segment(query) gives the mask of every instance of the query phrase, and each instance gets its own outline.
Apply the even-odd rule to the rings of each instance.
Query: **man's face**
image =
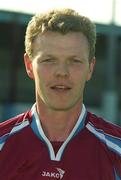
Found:
[[[34,52],[34,57],[31,63],[29,58],[25,58],[25,62],[27,70],[31,70],[31,75],[28,73],[30,77],[34,79],[35,83],[37,101],[47,107],[53,110],[65,111],[70,109],[83,102],[83,93],[86,80],[87,82],[91,77],[95,60],[93,59],[89,64],[89,45],[87,39],[84,35],[80,33],[72,32],[63,35],[57,32],[52,32],[48,31],[43,34],[39,35],[36,39],[33,46]]]

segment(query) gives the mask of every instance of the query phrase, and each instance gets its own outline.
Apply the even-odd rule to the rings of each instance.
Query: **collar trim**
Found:
[[[72,138],[79,133],[84,126],[85,122],[85,118],[87,113],[86,114],[86,109],[84,105],[85,104],[83,104],[81,113],[78,120],[77,121],[74,127],[68,137],[63,143],[58,151],[56,155],[55,154],[53,147],[51,143],[47,137],[46,136],[42,128],[41,122],[40,122],[37,111],[36,110],[35,104],[34,104],[31,110],[32,114],[32,120],[31,127],[35,133],[47,146],[49,151],[50,157],[50,159],[56,161],[60,161],[64,151],[67,145]]]

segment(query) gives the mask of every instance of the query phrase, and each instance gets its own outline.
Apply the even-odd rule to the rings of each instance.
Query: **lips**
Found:
[[[55,90],[59,90],[63,91],[66,90],[70,90],[72,88],[70,86],[64,85],[53,85],[55,86],[51,86],[51,89]]]

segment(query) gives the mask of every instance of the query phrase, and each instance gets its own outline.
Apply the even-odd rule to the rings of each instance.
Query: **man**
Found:
[[[26,52],[24,56],[24,60],[27,73],[30,78],[34,80],[35,84],[36,103],[33,106],[31,110],[9,120],[0,125],[0,176],[1,180],[47,180],[51,179],[76,180],[117,180],[121,179],[121,128],[115,125],[109,123],[87,111],[83,103],[83,94],[86,82],[90,80],[92,75],[95,63],[95,50],[96,34],[95,25],[86,17],[82,16],[70,9],[64,9],[62,10],[53,10],[43,14],[38,14],[34,16],[28,25],[25,38],[25,44]]]

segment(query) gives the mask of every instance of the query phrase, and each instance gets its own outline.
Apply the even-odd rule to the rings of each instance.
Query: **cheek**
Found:
[[[76,83],[76,87],[77,87],[77,89],[79,89],[80,92],[84,90],[85,85],[87,81],[87,73],[84,73],[84,72],[83,73],[79,73],[78,76],[73,80],[74,83]],[[78,77],[78,78],[77,78]]]
[[[87,80],[88,76],[88,70],[84,68],[80,68],[79,70],[75,70],[75,72],[73,72],[75,83],[77,80],[77,82],[81,81],[79,82],[83,82]]]
[[[37,73],[43,76],[48,76],[48,75],[52,70],[51,71],[52,68],[48,66],[42,65],[38,65],[36,68]]]
[[[40,87],[44,87],[47,83],[48,84],[49,79],[50,81],[50,76],[48,71],[45,69],[38,67],[35,72],[35,81]]]

